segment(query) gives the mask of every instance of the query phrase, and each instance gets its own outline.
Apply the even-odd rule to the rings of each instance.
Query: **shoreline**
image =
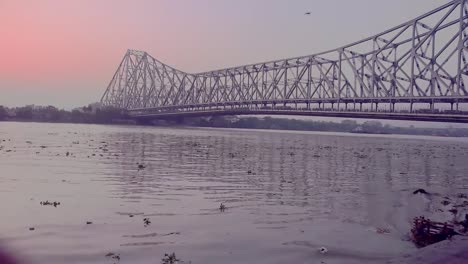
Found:
[[[438,135],[419,133],[402,133],[380,132],[362,132],[350,131],[328,130],[317,130],[295,129],[291,129],[281,128],[277,129],[271,128],[240,127],[218,126],[200,126],[196,125],[184,124],[176,125],[178,124],[164,125],[153,125],[139,124],[132,120],[123,120],[126,122],[108,122],[104,123],[88,122],[72,122],[56,121],[24,120],[23,119],[13,120],[0,120],[0,122],[36,123],[63,124],[72,124],[95,125],[125,125],[139,127],[156,127],[160,128],[167,127],[181,127],[198,128],[221,129],[231,129],[254,130],[269,130],[273,131],[277,130],[282,131],[308,132],[337,133],[344,133],[360,135],[387,135],[410,136],[425,136],[430,137],[453,138],[468,138],[468,136],[446,135]]]
[[[389,264],[461,264],[465,263],[468,259],[468,236],[464,236],[458,235],[449,240],[445,240],[428,246],[417,250],[412,253],[401,256],[387,261],[382,263]]]

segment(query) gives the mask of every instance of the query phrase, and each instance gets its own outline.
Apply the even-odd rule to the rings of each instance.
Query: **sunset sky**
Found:
[[[446,2],[438,0],[287,0],[152,0],[128,1],[106,0],[0,0],[0,105],[17,106],[28,104],[53,105],[69,109],[98,101],[127,49],[144,50],[163,62],[187,72],[199,72],[218,68],[315,53],[337,47],[382,31],[419,15]],[[311,16],[303,15],[310,10]]]

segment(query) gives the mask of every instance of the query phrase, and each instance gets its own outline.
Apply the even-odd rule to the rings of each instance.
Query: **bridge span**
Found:
[[[416,121],[443,122],[458,123],[468,123],[468,115],[452,114],[447,113],[443,114],[433,113],[418,113],[396,112],[378,112],[356,111],[352,110],[346,111],[336,111],[328,110],[322,111],[318,110],[296,109],[272,109],[250,108],[229,108],[225,109],[221,108],[204,109],[195,110],[179,111],[150,112],[152,111],[145,108],[145,111],[132,110],[129,115],[136,119],[141,120],[166,119],[166,120],[195,117],[218,116],[247,115],[270,115],[293,116],[307,116],[347,118],[378,119],[393,120]]]
[[[323,116],[452,122],[468,122],[468,92],[466,86],[468,79],[467,55],[468,51],[468,37],[466,33],[468,18],[468,0],[454,0],[412,20],[370,37],[335,49],[311,55],[229,68],[193,74],[184,72],[164,64],[143,51],[128,50],[101,99],[102,105],[125,109],[136,118],[166,118],[178,116],[203,116],[237,114],[267,114]]]

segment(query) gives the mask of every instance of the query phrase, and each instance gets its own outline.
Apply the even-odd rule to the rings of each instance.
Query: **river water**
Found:
[[[405,136],[246,130],[52,124],[1,122],[0,128],[0,237],[3,246],[13,251],[19,258],[28,263],[160,263],[165,254],[174,252],[179,259],[195,264],[222,263],[377,263],[416,250],[407,236],[412,218],[424,209],[411,206],[412,192],[419,187],[445,195],[468,192],[468,143],[467,139]],[[61,202],[57,207],[39,204],[45,200]],[[321,246],[329,251],[324,255],[318,251]],[[221,202],[227,207],[223,212],[219,209]],[[109,253],[117,254],[121,259],[113,258]],[[145,217],[151,222],[144,225]]]

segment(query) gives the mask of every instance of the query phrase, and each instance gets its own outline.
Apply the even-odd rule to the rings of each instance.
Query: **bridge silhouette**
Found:
[[[193,74],[184,72],[164,64],[143,51],[128,50],[101,99],[102,105],[126,109],[134,118],[149,119],[159,119],[180,117],[226,115],[248,115],[253,114],[278,115],[329,116],[335,117],[458,122],[468,122],[468,94],[466,85],[468,78],[467,58],[468,40],[466,29],[468,18],[468,0],[455,0],[414,19],[373,36],[335,49],[311,55],[247,65]]]

